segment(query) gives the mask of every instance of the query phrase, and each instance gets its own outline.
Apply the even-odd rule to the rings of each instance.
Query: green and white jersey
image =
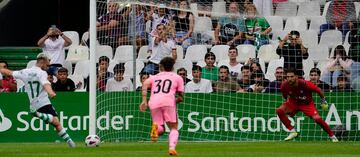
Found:
[[[25,90],[27,93],[32,107],[37,110],[42,107],[46,105],[51,104],[47,93],[43,87],[46,84],[50,84],[50,83],[47,79],[47,73],[40,68],[36,66],[33,67],[28,69],[24,69],[19,71],[14,71],[13,74],[14,78],[22,80],[25,84]]]

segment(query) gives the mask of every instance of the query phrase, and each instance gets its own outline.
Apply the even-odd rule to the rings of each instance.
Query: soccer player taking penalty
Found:
[[[37,57],[36,65],[31,68],[18,71],[12,71],[4,68],[0,69],[0,74],[7,76],[13,76],[14,78],[22,80],[25,84],[25,91],[27,92],[30,102],[30,113],[34,116],[39,118],[48,123],[52,124],[56,129],[58,135],[66,141],[70,147],[75,147],[75,144],[67,133],[65,129],[64,129],[59,121],[58,116],[50,101],[48,97],[53,98],[56,96],[56,93],[52,90],[50,82],[47,79],[47,73],[43,70],[47,70],[50,64],[50,60],[45,54],[41,53]]]
[[[299,111],[303,112],[307,116],[311,118],[327,132],[332,142],[338,142],[338,140],[328,125],[320,116],[315,106],[314,101],[312,97],[313,92],[317,93],[321,98],[321,108],[327,111],[328,107],[323,91],[315,85],[309,81],[303,80],[304,79],[299,79],[295,69],[289,68],[286,72],[286,76],[287,80],[282,83],[281,87],[281,91],[283,96],[286,100],[279,108],[277,108],[276,112],[281,121],[286,127],[290,132],[289,136],[284,139],[286,141],[292,140],[298,136],[298,134],[292,125],[286,114],[290,115],[292,118]]]
[[[173,72],[172,72],[175,61],[172,57],[165,57],[159,62],[160,73],[151,76],[146,80],[144,81],[142,89],[142,101],[140,105],[140,111],[145,112],[148,105],[149,106],[153,122],[150,135],[152,141],[157,142],[158,136],[163,134],[165,130],[164,125],[165,121],[170,130],[169,139],[169,155],[177,155],[175,148],[177,143],[179,134],[178,131],[178,125],[176,103],[183,102],[184,90],[184,85],[183,80],[180,76]],[[150,87],[151,93],[149,102],[147,102],[147,92]],[[176,93],[179,95],[176,97]]]

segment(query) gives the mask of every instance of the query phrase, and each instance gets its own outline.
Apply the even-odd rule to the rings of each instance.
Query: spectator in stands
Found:
[[[301,38],[300,37],[300,33],[297,31],[293,30],[282,39],[279,43],[278,47],[276,51],[277,53],[280,57],[284,57],[284,66],[283,66],[285,70],[291,67],[297,70],[297,75],[302,77],[304,74],[303,69],[303,65],[302,61],[308,58],[309,54],[308,53],[308,49],[304,46]],[[290,43],[288,43],[288,40],[290,40]]]
[[[98,35],[98,39],[101,45],[109,45],[114,49],[116,49],[118,45],[123,45],[128,42],[128,29],[127,25],[128,25],[127,17],[121,14],[125,12],[120,13],[118,12],[119,8],[119,4],[115,2],[111,1],[109,1],[107,5],[108,7],[108,12],[105,14],[100,16],[97,20],[98,20],[96,25],[97,27]],[[129,8],[124,8],[127,9]]]
[[[70,38],[69,38],[60,31],[61,30],[57,28],[54,25],[49,28],[47,32],[43,37],[39,39],[37,43],[39,47],[41,47],[43,51],[50,59],[50,64],[51,64],[49,68],[52,73],[56,74],[58,68],[63,66],[63,65],[65,61],[65,54],[64,47],[66,47],[72,44],[72,42]]]
[[[353,82],[355,79],[360,77],[360,23],[358,22],[357,22],[351,31],[349,35],[348,41],[350,45],[349,54],[350,59],[354,60],[351,66],[351,76],[350,80]]]
[[[243,18],[240,17],[240,15],[237,2],[231,2],[229,6],[229,16],[226,16],[220,17],[219,21],[216,28],[214,32],[215,41],[214,42],[215,44],[228,45],[237,45],[243,43],[241,40],[244,32],[246,31],[245,27],[245,23],[243,19]]]
[[[202,78],[207,79],[213,82],[218,80],[218,68],[214,65],[216,60],[216,57],[214,53],[210,52],[206,53],[204,58],[205,60],[206,66],[202,68]]]
[[[148,78],[149,78],[150,75],[148,73],[142,72],[141,71],[140,76],[141,85],[143,85],[143,82]],[[142,86],[140,86],[135,90],[137,91],[141,91],[142,90]]]
[[[229,77],[229,69],[228,67],[223,65],[219,67],[219,80],[215,83],[214,90],[217,92],[236,92],[240,90],[240,86],[234,81]]]
[[[128,28],[129,36],[131,37],[133,33],[135,36],[136,43],[137,49],[137,53],[142,46],[146,44],[146,33],[145,29],[146,25],[147,14],[144,9],[144,6],[138,5],[136,5],[135,15],[135,19],[131,18],[133,17],[132,14],[133,10],[131,7],[131,11],[128,17],[129,21],[134,21],[135,23],[135,28],[131,26],[129,27]],[[131,22],[128,23],[131,24]]]
[[[345,75],[339,75],[337,78],[337,85],[334,89],[333,91],[336,92],[354,92],[350,85],[350,83],[348,79]]]
[[[337,82],[336,78],[340,75],[345,75],[345,76],[350,78],[351,74],[351,70],[352,60],[346,55],[346,51],[344,47],[341,45],[339,45],[335,48],[333,57],[331,58],[326,67],[326,71],[325,71],[323,76],[321,80],[325,81],[327,83],[333,85],[331,86],[336,86],[336,82]]]
[[[262,71],[261,70],[257,70],[252,73],[252,76],[251,76],[254,83],[255,84],[250,85],[248,89],[248,92],[263,93],[266,91],[266,87],[268,86],[269,82],[269,80],[265,79],[265,77]]]
[[[228,51],[229,61],[223,64],[224,65],[228,67],[230,72],[230,78],[234,80],[235,81],[241,79],[241,67],[244,65],[237,61],[238,53],[237,47],[231,46]],[[222,65],[217,65],[220,66]]]
[[[360,92],[360,77],[355,78],[352,82],[351,85],[351,86],[356,92]]]
[[[246,64],[250,66],[251,67],[251,71],[256,72],[254,71],[262,72],[263,73],[260,63],[259,64],[258,59],[254,58],[250,58]]]
[[[165,32],[171,33],[171,35],[172,35],[174,31],[171,26],[171,20],[172,20],[171,16],[168,12],[166,8],[165,4],[159,4],[156,11],[155,11],[154,7],[151,7],[149,14],[149,20],[151,20],[151,31],[148,38],[149,40],[149,45],[152,45],[152,39],[154,36],[158,36],[158,30],[157,32],[158,27],[157,26],[161,24],[161,25],[165,26]],[[151,47],[149,47],[149,51],[152,51]]]
[[[275,73],[275,77],[276,79],[274,81],[270,82],[268,87],[266,88],[265,92],[269,92],[273,93],[276,92],[280,92],[280,88],[281,84],[284,79],[285,78],[284,73],[283,67],[277,67]]]
[[[326,15],[326,24],[322,24],[320,27],[320,35],[325,31],[331,29],[337,29],[341,31],[343,35],[343,39],[344,39],[347,32],[353,27],[353,23],[356,19],[356,13],[355,6],[352,0],[332,0],[329,5]]]
[[[67,91],[75,91],[75,83],[69,78],[68,77],[68,71],[67,69],[62,67],[61,69],[60,67],[56,76],[57,78],[57,82],[53,84],[52,89],[57,92],[60,91],[64,92]]]
[[[272,29],[267,21],[264,17],[259,17],[256,8],[254,4],[248,4],[245,11],[246,12],[246,16],[245,23],[246,27],[245,40],[244,44],[249,44],[257,46],[258,48],[263,45],[268,44],[269,44],[269,34],[272,30]]]
[[[187,78],[187,70],[184,68],[182,67],[177,70],[177,74],[183,78],[184,85],[185,85],[189,82],[191,81],[191,80]]]
[[[253,80],[251,78],[252,73],[251,68],[249,65],[244,65],[243,67],[242,65],[241,71],[242,75],[242,79],[238,81],[239,86],[241,87],[240,92],[247,92],[249,87],[249,86],[253,84]]]
[[[152,45],[150,46],[152,50],[152,53],[149,59],[149,63],[144,67],[143,71],[152,75],[157,74],[159,71],[159,63],[162,58],[172,55],[172,57],[175,61],[177,58],[177,56],[175,43],[170,37],[169,39],[168,33],[165,29],[167,28],[164,24],[160,24],[157,26],[156,35],[152,39]]]
[[[184,55],[186,53],[186,49],[190,46],[191,46],[193,42],[191,37],[193,32],[194,26],[194,17],[191,12],[186,11],[189,9],[188,2],[185,0],[181,0],[179,4],[180,8],[179,6],[180,11],[174,16],[173,17],[173,23],[172,25],[176,28],[172,28],[175,29],[176,34],[172,34],[175,39],[176,43],[182,46],[184,51]]]
[[[308,81],[310,81],[316,85],[321,89],[323,90],[321,91],[327,92],[331,91],[331,86],[327,83],[320,80],[321,72],[318,68],[312,68],[310,71],[309,77],[310,75],[310,80]]]
[[[202,69],[200,66],[196,65],[195,64],[192,68],[192,72],[193,80],[187,83],[185,87],[185,92],[188,93],[211,93],[213,90],[211,81],[206,79],[201,78],[202,73]]]
[[[124,74],[125,68],[123,63],[122,63],[115,65],[115,67],[113,69],[114,73],[114,77],[109,79],[106,85],[106,90],[107,92],[116,91],[133,91],[133,85],[130,79],[126,78],[124,78]]]
[[[114,76],[113,73],[112,73],[108,71],[109,63],[110,62],[109,58],[105,56],[101,56],[98,63],[99,65],[97,72],[97,90],[100,91],[105,91],[106,85],[108,80]]]
[[[55,83],[54,82],[54,74],[50,72],[52,71],[48,70],[46,71],[48,75],[47,79],[50,83],[52,87],[53,87]]]
[[[15,79],[11,76],[3,76],[3,78],[4,79],[0,80],[0,93],[3,92],[16,92],[17,90],[17,84]],[[5,68],[7,69],[8,67],[8,63],[5,61],[1,60],[0,63],[0,69]]]

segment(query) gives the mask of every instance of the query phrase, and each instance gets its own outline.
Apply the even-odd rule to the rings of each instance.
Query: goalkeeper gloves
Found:
[[[328,105],[326,100],[325,99],[324,97],[322,100],[321,98],[321,105],[320,105],[323,111],[327,111],[328,109]]]

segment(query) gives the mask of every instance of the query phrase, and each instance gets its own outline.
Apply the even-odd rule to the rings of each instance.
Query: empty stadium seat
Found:
[[[89,60],[83,60],[81,61],[80,61],[76,63],[73,75],[79,75],[83,77],[84,79],[88,77],[89,75],[89,69],[90,71],[89,64]]]
[[[225,15],[226,13],[226,2],[214,2],[212,3],[212,7],[211,16],[214,17],[220,17]]]
[[[176,45],[177,59],[178,60],[179,59],[183,59],[184,57],[184,51],[182,46],[178,45]]]
[[[134,58],[134,50],[132,45],[123,45],[118,47],[117,46],[113,60],[116,60],[117,62],[124,63],[127,61],[133,60]]]
[[[342,33],[340,31],[336,30],[328,30],[324,32],[323,32],[320,39],[319,45],[325,45],[329,47],[327,48],[331,48],[336,45],[341,45],[342,43]]]
[[[324,45],[319,45],[315,47],[311,47],[308,49],[309,57],[308,59],[310,59],[314,61],[314,62],[318,62],[323,60],[327,60],[328,58],[329,53],[328,48]]]
[[[194,32],[200,32],[198,33],[210,31],[212,30],[212,22],[211,18],[207,17],[195,17],[194,20],[195,20],[194,27]]]
[[[65,61],[63,65],[63,67],[67,69],[68,70],[68,74],[71,75],[73,72],[72,63],[69,61]]]
[[[133,78],[133,73],[134,69],[133,65],[133,61],[127,61],[124,66],[125,66],[125,70],[124,75],[125,76],[132,78]],[[136,60],[136,68],[135,75],[139,75],[139,74],[144,67],[144,63],[142,61],[138,60]]]
[[[310,48],[310,47],[314,47],[318,45],[318,36],[316,31],[314,30],[310,30],[306,31],[300,31],[300,35],[303,43],[305,47]]]
[[[72,44],[67,47],[65,47],[65,49],[69,49],[70,46],[75,46],[79,45],[79,33],[75,31],[63,31],[62,33],[66,36],[71,39],[72,43]]]
[[[142,46],[139,50],[137,58],[137,60],[140,60],[146,63],[148,61],[148,57],[152,54],[148,53],[148,46],[146,45],[144,46]]]
[[[325,17],[321,16],[316,16],[318,17],[311,17],[310,22],[309,30],[313,30],[317,32],[318,35],[320,32],[320,27],[322,24],[326,24],[326,20]]]
[[[74,83],[76,88],[76,85],[80,83],[81,84],[78,90],[77,88],[75,91],[85,91],[85,85],[83,76],[79,75],[69,75],[68,78],[70,78]]]
[[[185,59],[181,59],[183,60],[177,60],[174,65],[174,72],[177,72],[177,70],[183,67],[184,68],[187,70],[187,78],[192,79],[192,68],[193,64],[191,60]]]
[[[276,68],[279,67],[283,67],[284,61],[284,59],[282,58],[280,59],[272,60],[270,61],[266,71],[265,78],[271,80],[269,81],[274,81],[276,79],[274,73],[275,75]]]
[[[331,1],[329,1],[325,3],[323,10],[322,16],[325,17],[326,17],[327,11],[329,7]]]
[[[276,50],[276,48],[272,45],[264,45],[260,47],[258,55],[258,58],[265,62],[270,62],[270,61],[275,59],[279,59],[279,55],[277,55]]]
[[[247,61],[250,58],[255,58],[256,54],[255,55],[256,51],[256,47],[252,45],[248,45],[244,44],[245,45],[239,45],[236,47],[238,50],[238,55],[237,59],[238,61],[243,63]]]
[[[191,45],[191,46],[187,48],[187,53],[186,51],[185,59],[189,60],[193,62],[198,62],[196,61],[204,60],[205,54],[207,53],[207,49],[205,45]]]
[[[105,45],[97,45],[96,48],[96,63],[101,56],[105,56],[107,57],[111,60],[113,57],[113,51],[111,46]]]
[[[119,62],[115,60],[110,60],[108,69],[106,70],[112,73],[114,73],[113,69],[117,63],[118,65],[119,63]]]
[[[78,61],[87,60],[89,59],[89,51],[88,47],[84,46],[77,45],[79,46],[74,46],[70,47],[68,52],[66,60],[69,61],[74,64],[78,62]]]
[[[297,16],[300,16],[304,17],[309,20],[311,19],[311,17],[317,16],[321,16],[320,9],[320,3],[317,1],[308,1],[310,2],[305,2],[299,3],[299,6]]]
[[[280,2],[282,3],[278,3],[278,4],[275,11],[275,16],[280,16],[284,18],[282,19],[287,19],[287,17],[289,17],[296,16],[297,12],[297,4],[292,2]]]
[[[271,32],[276,31],[283,30],[283,20],[281,16],[267,16],[265,17],[268,22],[270,25],[273,31]]]
[[[295,30],[299,31],[303,31],[307,30],[307,22],[305,18],[306,17],[297,16],[293,16],[295,17],[289,17],[286,22],[284,30],[287,31]]]
[[[228,57],[228,53],[230,46],[226,45],[216,45],[212,47],[210,51],[211,52],[213,52],[214,53],[216,57],[216,61],[221,61],[219,60],[227,59]]]
[[[307,80],[309,80],[309,74],[311,69],[314,68],[314,62],[311,58],[307,58],[309,59],[303,60],[303,64],[304,78]]]

